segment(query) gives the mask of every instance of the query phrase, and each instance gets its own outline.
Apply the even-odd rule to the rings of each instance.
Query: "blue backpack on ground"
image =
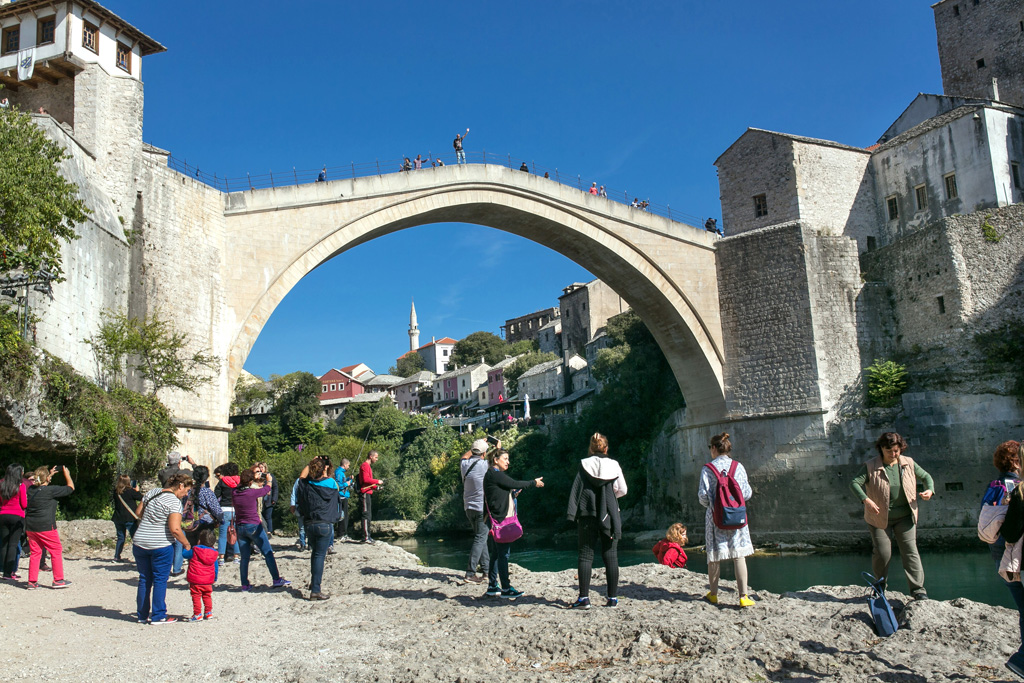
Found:
[[[885,579],[877,579],[866,571],[861,574],[866,580],[871,589],[871,593],[868,598],[869,609],[877,634],[882,637],[892,636],[898,629],[898,622],[889,602],[885,596],[883,586]]]

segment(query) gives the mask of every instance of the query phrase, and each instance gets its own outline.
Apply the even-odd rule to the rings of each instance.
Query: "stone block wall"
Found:
[[[74,111],[75,103],[75,88],[74,79],[68,78],[62,78],[55,84],[43,84],[36,88],[20,87],[17,92],[4,88],[2,96],[9,97],[11,104],[16,106],[25,112],[36,113],[41,106],[58,122],[67,124],[73,128],[75,121]]]
[[[757,230],[725,238],[719,242],[717,263],[724,344],[726,400],[730,414],[742,415],[821,410],[821,401],[803,231],[799,224],[791,223]]]
[[[846,235],[855,239],[861,251],[867,250],[867,237],[877,235],[877,204],[870,169],[870,153],[865,150],[857,150],[820,144],[811,144],[797,141],[793,143],[797,181],[798,217],[801,222],[827,235]]]
[[[127,75],[121,77],[108,73],[97,64],[91,64],[74,78],[75,96],[75,137],[96,155],[96,173],[103,183],[119,214],[130,220],[134,199],[136,164],[141,158],[143,114],[143,84]]]
[[[799,216],[796,171],[794,165],[793,141],[789,138],[754,129],[748,129],[715,163],[718,169],[722,211],[723,230],[730,236],[768,226],[797,220]],[[756,217],[753,197],[764,193],[767,204],[767,216]]]
[[[894,244],[863,256],[866,279],[885,283],[891,296],[897,325],[896,347],[903,351],[940,346],[950,350],[951,363],[973,348],[973,337],[976,333],[998,328],[1009,321],[1024,320],[1024,204],[946,218],[904,238]],[[1000,238],[995,242],[985,240],[983,225],[987,222]]]
[[[933,5],[944,94],[993,99],[992,78],[998,81],[998,100],[1024,107],[1024,53],[1021,49],[1021,22],[1024,18],[1019,0],[984,0],[980,2],[969,2],[965,0],[946,0]],[[979,60],[984,60],[984,66],[979,66]]]
[[[860,376],[862,363],[857,341],[857,302],[862,286],[857,242],[849,237],[824,235],[804,230],[805,254],[818,376],[822,406],[830,411],[844,394],[856,385]]]
[[[166,167],[164,155],[144,154],[138,162],[139,174],[134,212],[133,279],[129,312],[140,317],[157,311],[180,331],[188,334],[196,350],[215,352],[231,347],[220,275],[224,244],[224,199],[222,193]],[[227,415],[232,389],[227,378],[227,358],[221,358],[220,370],[213,374],[213,384],[198,395],[167,389],[159,395],[179,424],[191,426],[191,432],[178,434],[187,443],[195,442],[197,448],[210,448],[206,441],[226,439]],[[187,451],[197,457],[207,457],[201,450]],[[204,428],[214,431],[207,435]]]
[[[54,284],[52,300],[41,293],[30,293],[30,304],[40,319],[35,330],[36,342],[41,348],[71,364],[76,370],[93,379],[98,378],[98,369],[91,348],[83,341],[97,333],[102,320],[102,313],[107,310],[123,310],[126,305],[130,288],[130,249],[125,236],[124,228],[114,210],[111,199],[93,173],[95,163],[90,151],[83,148],[49,117],[36,117],[35,122],[53,139],[64,147],[71,156],[60,165],[62,175],[79,187],[79,194],[92,213],[84,223],[75,228],[80,238],[62,246],[62,253],[66,281]]]

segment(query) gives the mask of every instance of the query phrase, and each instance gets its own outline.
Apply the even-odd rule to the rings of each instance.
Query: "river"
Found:
[[[798,553],[750,557],[748,561],[751,589],[777,593],[802,590],[814,585],[865,585],[860,572],[871,570],[870,552],[857,553]],[[1014,608],[1010,595],[998,575],[986,549],[961,552],[939,551],[921,551],[928,593],[933,599],[944,600],[962,597],[978,602]],[[463,537],[398,539],[389,542],[414,554],[427,565],[465,570],[471,539]],[[577,563],[576,547],[547,547],[527,546],[520,542],[513,545],[511,561],[533,571],[559,571],[575,567]],[[651,550],[619,549],[620,565],[626,566],[655,561]],[[909,593],[895,544],[889,584],[893,590]],[[689,552],[688,570],[705,573],[708,567],[703,553]],[[731,564],[726,562],[723,566],[723,578],[734,579]],[[600,566],[600,559],[595,557],[595,566]]]

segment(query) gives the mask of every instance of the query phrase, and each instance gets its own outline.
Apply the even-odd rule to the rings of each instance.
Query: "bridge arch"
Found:
[[[275,308],[304,276],[323,263],[348,250],[382,236],[421,225],[448,222],[477,224],[521,236],[558,252],[590,271],[617,292],[645,322],[666,356],[687,402],[688,423],[711,421],[725,417],[722,346],[713,237],[709,233],[599,198],[542,178],[501,167],[473,165],[282,188],[234,193],[226,196],[225,296],[229,323],[228,386],[233,386],[254,343]]]

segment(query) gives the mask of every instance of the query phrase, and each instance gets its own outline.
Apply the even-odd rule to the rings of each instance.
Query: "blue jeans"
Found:
[[[250,555],[254,547],[262,553],[265,559],[267,567],[273,580],[277,581],[280,577],[274,554],[265,530],[261,524],[236,524],[240,553],[240,579],[243,586],[249,585],[248,574]]]
[[[295,515],[298,521],[298,543],[304,549],[307,545],[307,534],[304,520],[301,514],[296,509]]]
[[[466,164],[466,156],[464,150],[456,150],[457,163],[462,164]]]
[[[172,572],[177,573],[183,571],[183,547],[181,543],[176,540],[172,540],[173,554]]]
[[[325,560],[328,548],[333,541],[333,524],[321,522],[308,524],[305,531],[311,548],[311,578],[310,589],[312,593],[320,593]]]
[[[498,543],[494,541],[493,537],[489,534],[487,538],[487,548],[490,556],[488,576],[488,588],[494,588],[498,587],[500,578],[500,588],[505,589],[510,588],[509,571],[509,563],[511,543]]]
[[[126,540],[126,535],[130,535],[133,540],[139,524],[139,520],[132,520],[130,521],[114,521],[117,538],[114,556],[115,560],[120,560],[122,551]]]
[[[140,620],[150,618],[156,622],[167,617],[166,593],[174,552],[172,546],[168,546],[150,551],[133,544],[133,552],[139,573],[139,577],[137,597],[137,613]]]
[[[227,539],[228,527],[230,523],[235,517],[235,513],[233,509],[222,508],[223,520],[219,530],[218,547],[218,554],[224,557],[227,544]],[[237,541],[232,547],[232,551],[237,557],[239,554],[239,547]]]

